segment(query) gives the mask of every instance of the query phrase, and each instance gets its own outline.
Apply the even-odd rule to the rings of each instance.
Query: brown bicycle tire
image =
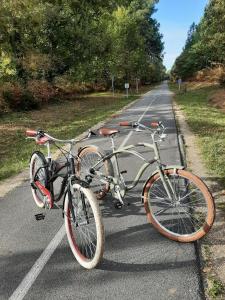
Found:
[[[192,242],[198,240],[204,236],[211,228],[213,224],[215,216],[215,207],[214,200],[208,188],[205,184],[200,178],[193,174],[185,170],[176,170],[177,175],[182,176],[182,177],[192,181],[199,189],[202,193],[205,201],[207,205],[207,217],[205,218],[205,222],[203,226],[197,231],[192,234],[188,235],[178,235],[168,231],[164,229],[164,227],[159,224],[156,220],[149,204],[148,198],[148,194],[150,189],[155,181],[159,179],[160,175],[157,173],[150,177],[147,181],[143,189],[144,205],[146,212],[148,221],[163,235],[169,239],[177,241],[186,243],[187,242]],[[163,170],[165,174],[174,174],[174,169]]]
[[[94,146],[88,146],[84,148],[79,152],[78,157],[79,157],[77,165],[77,170],[78,178],[80,175],[81,163],[81,159],[86,155],[92,153],[99,155],[99,157],[103,158],[105,155],[104,151],[98,147]],[[113,176],[114,172],[113,171],[113,167],[111,162],[110,159],[106,159],[103,163],[105,171],[105,175],[108,176]],[[96,192],[93,193],[95,194],[97,199],[99,200],[103,199],[109,190],[110,189],[110,185],[108,182],[104,187],[102,191],[98,193]],[[91,186],[90,187],[91,189]]]

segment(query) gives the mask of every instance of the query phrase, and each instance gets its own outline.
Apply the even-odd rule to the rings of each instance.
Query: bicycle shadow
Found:
[[[141,195],[141,191],[135,191],[131,194],[126,195],[124,199],[123,200],[125,205],[120,208],[117,208],[116,205],[118,202],[118,200],[114,198],[111,194],[108,194],[104,199],[100,201],[100,206],[103,218],[114,217],[123,217],[132,215],[133,216],[144,216],[145,214],[143,207],[144,207],[142,201]]]
[[[116,259],[103,258],[97,269],[106,271],[121,272],[149,272],[180,268],[184,268],[196,265],[196,259],[186,260],[185,252],[184,250],[187,246],[187,244],[181,244],[162,237],[149,223],[129,227],[124,230],[119,231],[106,235],[106,244],[108,249],[113,252],[122,253],[122,251],[129,249],[131,255],[123,257],[116,256]],[[154,250],[159,248],[159,244],[163,244],[164,249],[174,248],[174,249],[178,247],[175,252],[170,255],[166,260],[160,262],[160,258],[154,261]],[[179,261],[177,261],[177,253],[180,253]],[[137,262],[144,260],[144,263]],[[143,253],[143,246],[145,251]],[[133,254],[138,254],[137,256]],[[106,252],[107,255],[107,248]]]

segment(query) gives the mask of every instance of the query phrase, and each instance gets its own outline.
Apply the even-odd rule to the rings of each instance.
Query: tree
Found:
[[[200,22],[197,26],[193,24],[190,28],[185,46],[180,56],[176,60],[172,71],[175,76],[181,76],[184,78],[189,78],[197,71],[210,66],[215,63],[225,64],[225,2],[222,0],[211,0],[205,10],[204,16]]]

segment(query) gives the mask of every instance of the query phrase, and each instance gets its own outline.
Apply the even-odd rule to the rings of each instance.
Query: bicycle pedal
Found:
[[[127,170],[123,170],[125,171],[121,171],[120,174],[127,174]]]
[[[114,206],[116,209],[121,209],[123,205],[122,203],[118,201],[118,202],[115,203]]]
[[[45,219],[45,215],[42,213],[38,214],[36,214],[35,217],[36,221],[43,220]]]

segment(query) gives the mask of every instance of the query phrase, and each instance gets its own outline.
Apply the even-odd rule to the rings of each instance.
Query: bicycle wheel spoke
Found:
[[[164,212],[168,210],[169,208],[170,210],[170,207],[166,207],[168,208],[162,209],[154,213],[156,217],[158,215],[159,215]]]
[[[77,247],[78,247],[81,254],[86,258],[91,259],[94,257],[96,250],[97,235],[96,228],[94,221],[95,221],[91,206],[84,196],[81,192],[76,191],[72,194],[73,198],[72,202],[73,204],[73,208],[75,215],[75,224],[72,219],[71,223],[73,227],[73,231],[75,238]]]
[[[168,172],[165,176],[165,180],[169,190],[172,192],[172,199],[169,199],[167,194],[165,194],[165,189],[160,176],[147,187],[148,188],[147,199],[151,214],[155,222],[153,224],[156,228],[160,227],[163,233],[169,237],[174,236],[178,236],[183,237],[185,241],[187,236],[197,236],[197,232],[202,230],[202,234],[205,234],[203,227],[208,214],[208,208],[205,195],[199,187],[198,185],[199,179],[196,179],[197,184],[193,181],[189,179],[189,175],[185,178],[178,173],[174,174]],[[185,172],[183,174],[189,174],[191,173]],[[195,177],[191,174],[191,178]],[[165,199],[161,196],[165,196]]]

